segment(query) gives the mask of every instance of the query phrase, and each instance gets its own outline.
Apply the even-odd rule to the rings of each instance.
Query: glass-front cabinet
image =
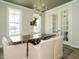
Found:
[[[61,11],[61,32],[64,37],[63,40],[67,42],[71,40],[71,23],[72,25],[71,20],[71,7],[70,6],[65,8]]]
[[[52,32],[54,33],[57,33],[58,29],[58,15],[54,13],[52,15],[52,30],[53,28]]]
[[[62,11],[61,14],[61,20],[62,26],[61,24],[62,28],[61,26],[62,34],[63,36],[64,34],[64,40],[67,41],[68,41],[68,31],[69,25],[68,27],[69,23],[69,20],[68,22],[69,18],[69,11],[70,10],[66,9]]]
[[[56,33],[63,36],[63,40],[66,42],[71,42],[72,36],[72,18],[71,20],[72,16],[71,18],[72,14],[72,8],[71,7],[73,6],[69,5],[68,6],[56,8],[48,11],[47,13],[46,11],[45,18],[45,32],[48,33]]]

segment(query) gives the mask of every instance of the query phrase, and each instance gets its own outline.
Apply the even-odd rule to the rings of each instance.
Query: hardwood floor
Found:
[[[64,49],[65,47],[64,52],[66,48],[67,49],[72,50],[69,55],[66,56],[65,52],[64,54],[66,57],[61,58],[63,59],[79,59],[79,49],[74,48],[67,45],[64,45]],[[68,52],[67,50],[66,52]]]
[[[4,49],[0,48],[0,59],[3,59],[3,50]]]
[[[68,59],[79,59],[79,55],[72,53],[69,57],[68,55]]]
[[[63,58],[60,59],[79,59],[79,49],[74,48],[66,45],[64,45],[64,51],[63,49],[64,53]],[[0,59],[3,59],[3,50],[4,49],[0,48]]]
[[[79,50],[77,49],[72,49],[74,50],[68,57],[68,59],[79,59]]]

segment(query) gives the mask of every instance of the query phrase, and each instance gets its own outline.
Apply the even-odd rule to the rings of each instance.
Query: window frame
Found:
[[[7,33],[8,35],[6,36],[16,36],[21,35],[22,31],[22,10],[18,8],[11,7],[7,7]],[[19,29],[20,33],[15,35],[9,35],[9,23],[12,23],[10,22],[9,21],[9,8],[15,9],[16,10],[20,10],[21,14],[20,15],[20,20],[19,18],[20,22],[19,20],[19,26],[20,28]]]

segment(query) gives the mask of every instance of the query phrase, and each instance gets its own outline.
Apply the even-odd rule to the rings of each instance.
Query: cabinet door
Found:
[[[58,14],[57,13],[53,13],[52,16],[52,33],[57,33],[58,29]]]
[[[50,13],[46,13],[45,16],[45,33],[50,34],[52,34],[52,17]]]
[[[24,44],[20,44],[7,46],[3,46],[4,48],[4,59],[27,59],[27,44],[25,42]]]
[[[62,9],[61,14],[61,23],[62,25],[61,24],[62,35],[64,35],[64,41],[70,41],[71,29],[71,6],[66,6],[66,7]]]
[[[40,44],[40,56],[41,58],[39,59],[54,59],[54,51],[55,41],[57,41],[53,38],[51,38],[45,41],[42,41]]]
[[[52,33],[56,33],[58,29],[58,13],[56,12],[57,13],[53,12],[51,13],[47,13],[45,17],[45,33],[52,34]]]

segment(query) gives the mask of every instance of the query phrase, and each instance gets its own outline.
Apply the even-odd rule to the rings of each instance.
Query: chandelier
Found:
[[[45,4],[43,0],[33,0],[34,4],[33,6],[34,8],[34,13],[36,13],[40,15],[41,17],[44,11],[45,12],[47,10],[47,6]],[[30,23],[31,26],[35,26],[36,24],[37,18],[34,18]]]
[[[33,4],[34,10],[35,11],[40,12],[41,13],[47,10],[47,6],[45,4],[43,0],[34,0],[34,6]]]

